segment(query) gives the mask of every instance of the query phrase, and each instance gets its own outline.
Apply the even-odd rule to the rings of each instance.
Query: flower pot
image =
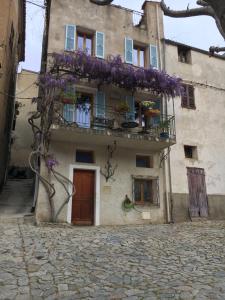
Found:
[[[156,109],[149,109],[151,110],[147,110],[144,112],[144,116],[147,117],[155,117],[160,115],[160,111]]]
[[[164,139],[168,139],[169,137],[169,133],[167,132],[161,132],[160,134],[160,138]]]

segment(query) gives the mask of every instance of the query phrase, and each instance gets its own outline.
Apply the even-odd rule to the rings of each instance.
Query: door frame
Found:
[[[73,183],[74,171],[75,170],[77,169],[82,170],[90,170],[95,172],[95,186],[94,205],[94,226],[99,226],[100,224],[100,167],[98,166],[92,166],[77,164],[70,164],[69,169],[69,178]],[[72,205],[73,197],[71,197],[69,203],[68,202],[67,215],[67,222],[71,224],[72,224]],[[70,184],[70,188],[69,191],[71,195],[72,193],[72,187]]]

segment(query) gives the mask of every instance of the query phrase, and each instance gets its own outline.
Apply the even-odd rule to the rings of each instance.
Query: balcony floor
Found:
[[[115,141],[119,147],[141,150],[159,151],[164,149],[175,144],[176,142],[175,138],[169,139],[155,137],[150,134],[140,133],[128,132],[113,130],[108,129],[80,128],[69,126],[52,125],[51,132],[51,138],[53,141],[72,142],[77,142],[88,145],[91,144],[99,146],[104,146],[110,144]]]

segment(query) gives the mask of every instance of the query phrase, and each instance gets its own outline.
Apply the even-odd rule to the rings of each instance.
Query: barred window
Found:
[[[133,187],[134,201],[136,205],[159,205],[159,195],[158,178],[156,179],[150,179],[134,178],[133,183]]]

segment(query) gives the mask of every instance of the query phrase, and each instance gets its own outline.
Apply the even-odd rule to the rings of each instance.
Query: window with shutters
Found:
[[[195,102],[194,91],[194,87],[191,85],[185,85],[187,84],[183,85],[183,93],[181,99],[181,104],[183,108],[192,109],[196,109]]]
[[[150,179],[134,178],[133,185],[133,187],[134,201],[136,205],[159,205],[159,194],[158,179]]]
[[[133,52],[133,64],[136,66],[141,67],[145,67],[145,48],[143,47],[138,46],[134,45]]]
[[[77,41],[76,46],[77,44],[77,50],[81,50],[86,51],[89,55],[93,55],[93,35],[77,31]]]

